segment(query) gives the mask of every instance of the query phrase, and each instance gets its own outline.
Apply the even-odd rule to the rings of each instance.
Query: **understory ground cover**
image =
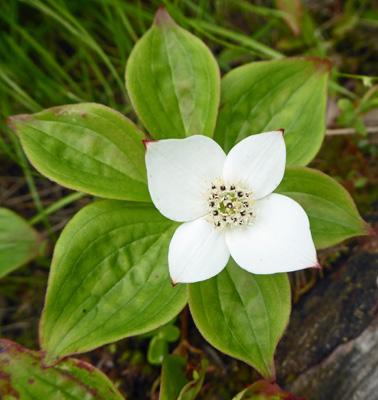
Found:
[[[26,261],[12,272],[0,272],[0,336],[35,351],[39,350],[38,337],[39,320],[43,307],[54,246],[63,229],[77,212],[98,199],[94,196],[71,190],[47,179],[30,164],[16,135],[4,122],[11,115],[36,113],[46,108],[69,104],[96,102],[117,110],[144,129],[133,108],[125,84],[125,66],[135,44],[151,26],[157,9],[163,6],[178,24],[201,39],[213,53],[223,76],[233,69],[251,62],[301,56],[324,58],[333,64],[328,81],[325,139],[320,150],[308,166],[332,176],[351,194],[362,217],[376,230],[378,221],[378,80],[377,76],[378,50],[378,3],[374,1],[221,1],[147,1],[97,0],[93,1],[47,0],[0,0],[0,207],[8,209],[23,218],[36,231],[38,246]],[[338,392],[336,380],[319,382],[310,374],[334,356],[338,363],[328,367],[338,372],[343,359],[335,356],[345,343],[351,345],[377,320],[376,287],[378,242],[374,237],[353,238],[317,252],[322,270],[310,269],[290,273],[293,307],[292,319],[276,353],[277,382],[284,389],[309,399],[333,398],[347,399],[351,392]],[[87,362],[104,372],[127,399],[158,399],[161,382],[161,363],[163,354],[175,352],[187,358],[190,369],[204,370],[204,382],[196,399],[230,399],[262,376],[258,372],[243,362],[219,352],[202,338],[186,306],[165,330],[127,338],[75,357]],[[332,301],[333,292],[335,315],[320,307],[322,296],[326,302]],[[324,324],[320,328],[322,317],[316,310],[323,310]]]

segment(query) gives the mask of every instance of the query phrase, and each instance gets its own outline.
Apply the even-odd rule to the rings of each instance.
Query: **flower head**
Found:
[[[184,139],[173,139],[146,142],[146,161],[149,189],[152,200],[159,211],[169,219],[184,223],[176,230],[170,244],[168,260],[170,273],[173,283],[195,282],[205,280],[218,274],[226,265],[231,255],[239,266],[250,272],[258,274],[268,274],[291,271],[318,266],[315,248],[312,239],[307,215],[298,203],[286,196],[272,193],[282,180],[285,168],[286,154],[283,131],[279,130],[250,136],[233,147],[227,156],[216,142],[206,136],[194,136]]]

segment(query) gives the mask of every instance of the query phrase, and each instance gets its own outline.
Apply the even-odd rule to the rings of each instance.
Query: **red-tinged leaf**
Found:
[[[123,398],[119,392],[105,375],[93,366],[85,362],[72,358],[67,359],[51,368],[43,368],[41,362],[41,353],[23,348],[18,344],[4,339],[0,339],[0,393],[4,400],[27,400],[31,399],[50,400],[122,400]]]
[[[260,380],[241,392],[232,399],[235,400],[306,400],[303,398],[298,398],[288,393],[283,391],[276,383],[272,383],[266,380]]]

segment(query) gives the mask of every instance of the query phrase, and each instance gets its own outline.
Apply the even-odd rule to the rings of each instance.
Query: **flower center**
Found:
[[[245,187],[239,182],[235,184],[227,185],[219,178],[215,183],[211,183],[211,188],[206,192],[205,196],[209,209],[209,214],[206,218],[206,220],[222,230],[229,226],[233,227],[234,226],[244,227],[252,224],[255,217],[254,214],[254,202],[252,192]]]

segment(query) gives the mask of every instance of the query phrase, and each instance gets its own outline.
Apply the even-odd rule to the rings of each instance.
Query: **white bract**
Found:
[[[169,219],[184,223],[176,230],[170,244],[168,258],[170,274],[173,284],[195,282],[208,279],[219,273],[226,265],[231,255],[238,265],[248,271],[257,274],[268,274],[298,270],[319,265],[311,235],[308,217],[300,205],[289,197],[272,193],[280,183],[284,174],[286,158],[286,150],[282,131],[272,131],[248,137],[233,147],[227,156],[216,142],[206,136],[194,136],[184,139],[172,139],[157,141],[146,141],[146,161],[149,191],[153,202],[159,211]]]

